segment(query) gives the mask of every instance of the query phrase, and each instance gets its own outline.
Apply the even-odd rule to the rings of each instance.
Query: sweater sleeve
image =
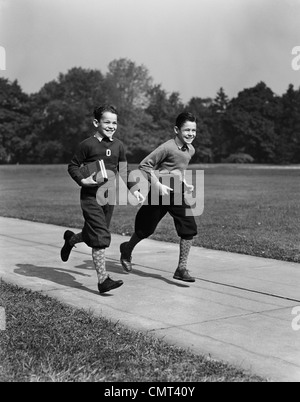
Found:
[[[159,178],[155,175],[155,171],[159,166],[165,159],[168,153],[166,147],[162,144],[150,154],[140,163],[139,168],[139,169],[143,171],[147,174],[149,182],[152,179],[154,183],[159,182]]]
[[[80,144],[78,149],[72,159],[68,166],[68,172],[74,181],[80,186],[82,186],[81,180],[85,178],[84,177],[81,173],[79,168],[83,163],[86,159],[87,150],[86,149],[83,145],[84,144]]]
[[[128,170],[128,166],[125,149],[123,144],[121,143],[120,142],[120,147],[119,160],[118,169],[119,175],[126,184],[128,189],[131,190],[136,184],[135,182],[131,182],[128,180],[131,172],[132,171]]]

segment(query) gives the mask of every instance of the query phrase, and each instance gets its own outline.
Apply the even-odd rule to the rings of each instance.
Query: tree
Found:
[[[278,134],[277,153],[278,162],[283,163],[300,163],[300,88],[296,91],[293,85],[290,85],[286,93],[281,97],[281,107],[282,105],[281,113],[276,121]]]
[[[28,144],[27,137],[30,133],[29,106],[29,97],[22,90],[17,81],[10,82],[9,80],[0,77],[0,163],[14,163],[22,161],[22,158],[26,152]]]
[[[39,92],[32,97],[35,106],[33,116],[33,121],[34,131],[39,140],[37,144],[40,159],[43,153],[48,161],[51,155],[55,156],[55,161],[60,162],[65,162],[69,160],[76,150],[78,143],[90,135],[92,129],[93,109],[101,103],[105,97],[103,79],[101,71],[78,68],[73,68],[65,74],[60,74],[57,80],[52,81],[44,85]],[[49,145],[45,148],[46,143]],[[56,149],[56,153],[52,150]]]
[[[104,103],[116,104],[119,114],[119,127],[117,135],[127,146],[128,155],[131,162],[138,162],[160,144],[173,136],[173,127],[177,115],[183,111],[189,111],[196,115],[198,123],[198,134],[194,142],[196,150],[195,162],[219,162],[233,154],[247,153],[259,163],[300,163],[300,89],[295,89],[292,84],[281,98],[277,96],[262,81],[252,88],[245,89],[230,101],[222,87],[217,93],[215,99],[194,97],[185,106],[181,100],[178,92],[167,93],[160,85],[154,85],[146,67],[124,58],[110,62],[105,77],[100,71],[80,68],[72,68],[65,74],[60,73],[57,79],[46,83],[38,93],[29,96],[23,92],[17,81],[12,82],[0,77],[0,163],[63,163],[68,162],[81,141],[91,135],[94,130],[92,123],[94,107]]]
[[[197,119],[197,135],[193,143],[195,148],[196,152],[193,162],[210,162],[213,160],[212,143],[212,130],[211,130],[213,122],[212,117],[212,109],[211,111],[212,99],[210,98],[203,98],[193,97],[187,105],[186,109],[195,115]]]
[[[153,127],[159,129],[164,129],[168,130],[174,125],[176,117],[184,108],[184,106],[181,100],[178,92],[174,92],[169,95],[166,91],[162,89],[161,85],[154,85],[149,91],[149,104],[145,111],[152,116],[153,122]]]
[[[226,136],[224,128],[224,118],[230,101],[228,97],[225,93],[223,88],[221,87],[213,101],[210,107],[212,114],[211,124],[212,136],[212,148],[213,158],[215,162],[221,162],[228,154],[228,150],[229,146]]]
[[[229,144],[228,152],[233,153],[245,153],[250,155],[259,163],[271,163],[276,161],[276,147],[277,137],[274,119],[275,119],[280,107],[278,99],[272,91],[265,83],[261,82],[252,88],[246,89],[239,93],[237,97],[231,100],[224,116],[224,126],[226,138]]]
[[[106,93],[110,100],[118,109],[123,118],[123,121],[127,120],[131,113],[135,109],[145,109],[148,104],[148,94],[152,84],[152,79],[149,75],[148,69],[142,65],[138,66],[131,60],[124,58],[110,62],[108,68],[108,72],[105,78]]]
[[[221,114],[226,112],[229,103],[229,99],[225,92],[223,88],[221,87],[217,93],[215,98],[212,103],[212,108],[215,113],[217,113]]]

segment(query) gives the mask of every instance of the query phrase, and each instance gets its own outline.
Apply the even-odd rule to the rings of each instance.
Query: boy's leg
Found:
[[[195,278],[191,277],[187,269],[188,259],[191,248],[193,243],[193,239],[185,239],[181,238],[180,241],[180,251],[178,267],[173,277],[173,278],[178,280],[182,280],[186,282],[195,282]]]
[[[133,250],[138,243],[142,240],[134,233],[129,241],[129,242],[122,243],[120,246],[120,251],[121,255],[120,260],[123,268],[125,272],[129,272],[128,273],[132,271],[132,254]]]
[[[84,226],[82,232],[83,241],[91,248],[106,248],[110,246],[111,240],[111,235],[109,229],[109,225],[113,210],[113,206],[100,206],[97,202],[95,197],[87,197],[81,200],[81,207],[83,212],[84,222]]]
[[[179,261],[177,269],[173,277],[178,280],[182,280],[186,282],[195,282],[195,278],[191,277],[187,269],[188,259],[191,248],[193,243],[193,239],[197,234],[197,227],[194,216],[186,216],[186,205],[178,206],[174,206],[174,205],[169,208],[169,212],[173,218],[177,233],[180,238],[180,250]]]
[[[81,231],[80,233],[76,234],[74,233],[72,237],[71,237],[69,241],[70,245],[74,247],[77,244],[83,242],[82,233]]]
[[[76,243],[84,242],[83,241],[81,232],[77,234],[69,230],[67,230],[64,234],[64,238],[65,242],[64,245],[61,250],[61,258],[63,262],[67,262],[69,258],[71,252]]]
[[[86,196],[81,198],[81,205],[85,221],[82,233],[84,242],[90,247],[92,248],[92,252],[93,262],[97,273],[98,283],[98,289],[101,294],[117,288],[123,285],[123,281],[113,281],[107,274],[105,260],[105,249],[109,247],[111,242],[111,235],[109,229],[109,225],[112,217],[114,206],[107,205],[103,206],[99,205],[95,197],[91,196]]]
[[[132,253],[135,247],[139,242],[153,234],[158,224],[165,215],[166,215],[167,211],[166,207],[162,206],[155,206],[147,205],[140,208],[136,216],[135,223],[135,232],[129,241],[120,245],[121,259],[121,263],[123,267],[126,272],[132,272]]]
[[[178,269],[182,271],[187,269],[187,266],[189,254],[193,243],[193,239],[185,239],[181,238],[180,241],[180,253],[179,258]]]
[[[95,269],[97,274],[98,282],[100,285],[106,280],[108,276],[106,270],[105,251],[105,249],[96,248],[92,248],[92,257]]]
[[[119,280],[120,281],[114,281],[109,277],[107,273],[106,268],[105,249],[96,248],[92,248],[92,256],[94,265],[97,273],[98,283],[98,289],[101,294],[117,288],[123,285],[123,281]]]

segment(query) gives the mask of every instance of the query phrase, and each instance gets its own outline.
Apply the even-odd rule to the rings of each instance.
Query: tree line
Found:
[[[278,96],[263,82],[259,82],[256,86],[242,90],[236,97],[229,99],[222,87],[213,98],[194,97],[186,104],[182,103],[179,92],[168,93],[159,85],[155,84],[146,67],[137,65],[129,59],[119,59],[111,62],[105,75],[99,70],[72,68],[66,74],[60,73],[57,79],[47,83],[36,93],[29,95],[24,93],[18,82],[0,78],[0,164],[39,164],[68,163],[80,142],[91,135],[93,131],[92,121],[94,107],[104,103],[114,104],[119,112],[119,125],[117,135],[126,145],[129,162],[137,163],[157,146],[171,137],[176,116],[184,110],[194,113],[198,120],[198,134],[194,143],[196,153],[193,163],[214,163],[225,162],[285,164],[300,163],[300,88],[296,89],[290,84],[283,96]]]

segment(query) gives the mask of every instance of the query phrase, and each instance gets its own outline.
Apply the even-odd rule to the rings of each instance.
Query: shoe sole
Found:
[[[110,291],[118,288],[122,286],[124,283],[122,282],[123,283],[118,283],[107,289],[102,291],[99,290],[99,293],[102,294],[106,293]]]
[[[173,276],[173,279],[182,281],[184,282],[193,283],[197,280],[193,279],[185,279],[177,276]]]

